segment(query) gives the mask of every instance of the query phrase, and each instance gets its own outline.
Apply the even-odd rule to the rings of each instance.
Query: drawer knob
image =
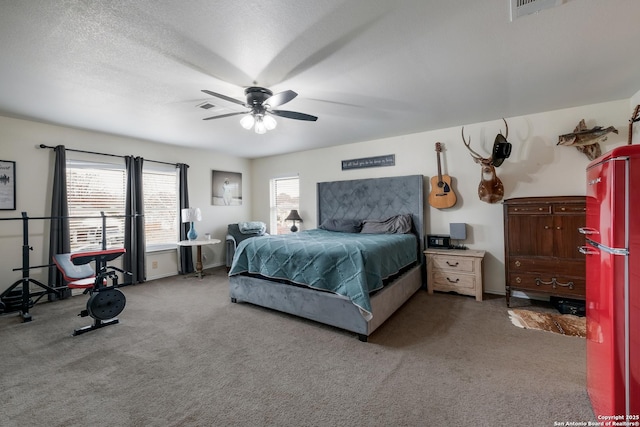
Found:
[[[446,261],[446,264],[451,267],[457,267],[459,263],[458,262],[452,263],[451,263],[448,261]]]
[[[522,280],[520,277],[516,277],[515,282],[519,284],[523,281]]]
[[[459,278],[457,278],[454,280],[453,280],[448,277],[445,279],[451,283],[457,283],[459,282]]]
[[[518,261],[515,261],[515,266],[517,267],[521,267],[521,263],[518,259]]]

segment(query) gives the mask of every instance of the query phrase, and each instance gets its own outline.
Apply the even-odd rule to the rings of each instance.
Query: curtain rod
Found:
[[[65,148],[65,151],[79,152],[82,153],[100,155],[114,157],[125,158],[125,156],[112,154],[104,153],[74,149]],[[177,164],[173,163],[166,162],[146,159],[144,159],[145,161],[174,166],[178,166]],[[40,144],[39,147],[44,148],[54,149],[57,147],[52,146],[48,146],[44,144]]]

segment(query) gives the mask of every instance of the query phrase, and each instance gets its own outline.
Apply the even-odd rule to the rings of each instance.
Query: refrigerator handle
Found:
[[[599,252],[596,250],[588,246],[579,246],[578,249],[580,253],[587,255],[597,255]]]
[[[578,230],[581,234],[586,235],[590,235],[599,234],[598,230],[588,227],[579,227]]]

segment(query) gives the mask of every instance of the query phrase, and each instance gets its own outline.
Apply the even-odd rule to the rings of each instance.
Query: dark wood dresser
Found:
[[[585,245],[585,238],[577,229],[586,225],[586,200],[584,196],[556,196],[554,197],[533,197],[508,199],[503,202],[504,219],[506,306],[510,306],[511,291],[517,290],[553,296],[585,300],[585,255],[580,253],[579,247]]]

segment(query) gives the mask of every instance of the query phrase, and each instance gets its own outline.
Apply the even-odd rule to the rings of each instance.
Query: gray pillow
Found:
[[[361,233],[374,234],[404,234],[412,232],[412,218],[410,214],[401,214],[382,220],[364,220]]]
[[[360,220],[350,219],[327,219],[318,227],[325,230],[330,231],[352,233],[359,233],[362,227],[362,223]]]

